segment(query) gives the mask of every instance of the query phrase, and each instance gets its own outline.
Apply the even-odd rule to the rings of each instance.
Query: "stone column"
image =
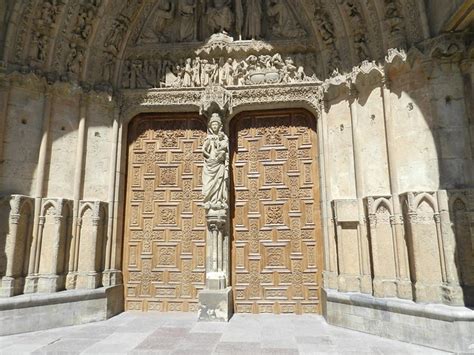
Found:
[[[392,197],[393,215],[391,219],[395,242],[395,251],[397,262],[397,293],[398,297],[406,299],[412,299],[412,284],[410,278],[410,273],[408,259],[408,250],[405,238],[405,231],[401,205],[399,195],[398,172],[396,157],[395,129],[393,125],[390,97],[390,92],[388,78],[384,77],[382,82],[381,91],[383,102],[384,114],[385,134],[387,150],[387,157],[389,174],[389,178]]]
[[[10,90],[8,79],[4,78],[2,74],[0,74],[0,89],[0,168],[1,168],[3,160],[4,140],[5,130],[8,113],[8,109]]]
[[[370,263],[369,250],[368,233],[364,215],[364,176],[363,176],[361,159],[362,145],[360,141],[359,133],[357,132],[358,126],[358,92],[355,87],[351,87],[350,107],[352,131],[354,162],[354,166],[356,185],[356,192],[358,204],[358,214],[359,218],[358,237],[360,260],[360,272],[361,278],[360,291],[364,293],[372,293],[372,284]]]
[[[42,137],[40,145],[37,170],[35,182],[36,182],[34,211],[32,248],[31,250],[28,274],[25,281],[25,288],[24,293],[29,293],[36,292],[38,279],[37,275],[39,267],[40,250],[38,238],[40,227],[40,218],[41,208],[44,186],[45,174],[45,170],[47,159],[47,152],[49,144],[50,123],[53,113],[53,106],[54,98],[51,90],[48,86],[45,93],[43,112],[43,116]]]
[[[68,271],[66,284],[68,289],[72,289],[76,287],[77,269],[77,257],[79,245],[79,223],[78,225],[79,217],[79,202],[82,196],[83,176],[83,165],[86,125],[86,120],[88,105],[88,101],[84,93],[82,93],[79,100],[79,113],[78,134],[76,152],[74,179],[73,202],[73,220],[71,249],[71,253],[68,267]]]
[[[331,183],[329,178],[330,164],[327,154],[327,115],[324,102],[321,106],[321,117],[318,118],[317,126],[317,130],[319,146],[319,159],[321,179],[321,193],[323,197],[322,206],[321,205],[324,242],[324,255],[325,265],[323,273],[324,277],[324,288],[337,289],[338,284],[337,277],[338,273],[337,262],[337,251],[334,231],[334,227],[331,210]]]
[[[106,239],[105,262],[105,270],[103,274],[102,284],[105,286],[111,286],[119,284],[121,279],[121,272],[115,268],[112,262],[112,257],[114,229],[115,209],[116,182],[117,154],[121,153],[118,149],[119,129],[119,110],[117,107],[114,112],[112,131],[112,140],[109,181],[108,198],[108,218]]]
[[[203,182],[204,207],[206,211],[207,229],[208,227],[206,242],[207,251],[206,274],[206,288],[199,293],[199,312],[198,317],[200,321],[228,321],[232,315],[233,310],[232,299],[232,290],[230,285],[229,244],[230,240],[229,215],[229,140],[223,129],[223,122],[220,114],[214,112],[209,119],[207,136],[204,141],[202,150],[204,155]]]
[[[23,293],[24,279],[26,269],[29,250],[29,244],[31,240],[31,225],[30,216],[32,212],[32,208],[31,198],[21,195],[12,195],[8,197],[10,209],[10,213],[7,224],[6,229],[2,228],[2,232],[8,232],[0,237],[5,238],[5,256],[6,260],[5,271],[0,283],[0,297],[11,297]],[[25,208],[25,204],[29,205]]]

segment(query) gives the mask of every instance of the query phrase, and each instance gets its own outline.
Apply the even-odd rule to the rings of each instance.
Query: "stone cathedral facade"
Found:
[[[200,321],[228,321],[233,313],[322,314],[330,324],[451,351],[472,350],[474,324],[474,154],[472,0],[2,0],[0,12],[0,334],[9,334],[105,319],[124,311],[163,312],[194,312]]]

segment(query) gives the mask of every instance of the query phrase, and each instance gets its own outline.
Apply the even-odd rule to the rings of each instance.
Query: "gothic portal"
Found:
[[[233,313],[319,313],[331,324],[458,353],[472,351],[474,318],[474,70],[473,0],[0,0],[0,335],[45,329],[109,318],[123,311],[194,312],[200,321],[229,321]]]
[[[231,229],[231,251],[224,251],[229,256],[222,261],[231,263],[230,284],[233,288],[235,311],[245,313],[319,313],[322,260],[321,231],[319,207],[319,177],[315,119],[307,112],[302,110],[244,112],[232,119],[230,131],[231,181],[230,217]],[[198,311],[198,292],[206,286],[206,212],[203,201],[202,184],[203,155],[202,148],[206,134],[206,123],[198,114],[171,114],[141,115],[133,120],[129,130],[124,272],[125,282],[125,307],[129,310],[158,311]],[[213,260],[208,256],[207,268],[211,269]],[[221,241],[215,241],[212,236],[207,239],[208,244]]]

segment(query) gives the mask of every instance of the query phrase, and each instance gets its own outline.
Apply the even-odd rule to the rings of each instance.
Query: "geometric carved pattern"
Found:
[[[155,116],[144,115],[133,120],[129,128],[129,157],[125,228],[125,245],[124,272],[126,293],[125,310],[160,311],[197,311],[197,295],[199,290],[205,287],[205,243],[206,229],[200,204],[202,197],[201,171],[203,163],[201,150],[202,140],[206,133],[206,123],[195,115],[180,114]]]
[[[234,119],[234,143],[232,147],[233,159],[232,163],[236,212],[233,219],[233,281],[236,313],[320,313],[319,305],[322,268],[318,173],[317,159],[317,144],[313,118],[306,111],[274,112],[246,113]]]

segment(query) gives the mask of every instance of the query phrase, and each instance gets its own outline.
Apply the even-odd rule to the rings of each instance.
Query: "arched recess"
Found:
[[[105,207],[98,201],[82,201],[79,213],[80,223],[78,237],[77,267],[76,265],[77,281],[75,287],[81,289],[85,288],[92,289],[102,286],[102,274],[105,269],[106,236],[105,232],[106,214]]]

